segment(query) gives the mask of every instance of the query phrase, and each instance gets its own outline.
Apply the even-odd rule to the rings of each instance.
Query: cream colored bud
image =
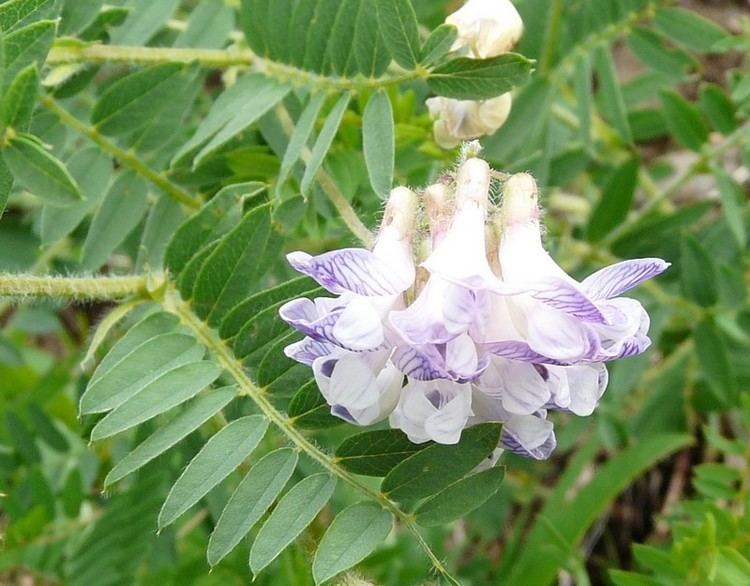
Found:
[[[472,158],[464,162],[459,169],[456,179],[456,209],[460,210],[468,205],[475,205],[484,210],[487,205],[490,180],[490,168],[486,161],[476,158]]]
[[[483,59],[494,57],[510,51],[520,38],[523,32],[523,22],[513,3],[509,0],[468,0],[463,7],[446,18],[446,23],[455,26],[458,30],[458,37],[452,49],[457,50],[464,47],[468,48],[472,57]]]
[[[423,199],[428,219],[433,245],[437,244],[436,240],[447,230],[450,224],[451,216],[451,192],[447,185],[439,183],[428,186],[423,193]]]
[[[395,230],[399,233],[400,237],[410,237],[414,229],[416,213],[418,202],[418,197],[413,191],[405,187],[400,186],[392,189],[387,203],[381,228],[381,232],[388,230]]]
[[[526,173],[519,173],[511,176],[505,185],[502,204],[502,219],[504,224],[508,225],[527,222],[530,220],[538,220],[539,216],[538,193],[537,185],[532,176]]]
[[[491,134],[498,130],[506,120],[510,112],[512,100],[510,92],[495,98],[482,101],[471,101],[457,100],[441,97],[429,98],[426,103],[431,116],[436,119],[434,126],[434,134],[436,142],[443,148],[452,148],[464,141]]]

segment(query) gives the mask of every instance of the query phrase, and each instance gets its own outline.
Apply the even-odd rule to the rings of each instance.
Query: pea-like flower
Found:
[[[442,97],[429,98],[426,102],[430,115],[435,119],[433,130],[435,140],[442,148],[453,148],[457,146],[463,141],[486,135],[492,134],[504,124],[510,114],[512,98],[510,93],[505,93],[498,97],[482,101],[460,100]]]
[[[649,346],[648,315],[640,303],[620,294],[667,269],[668,263],[655,258],[626,261],[605,268],[578,282],[563,271],[544,249],[536,183],[527,173],[511,176],[503,185],[501,206],[488,195],[502,186],[485,161],[473,157],[422,193],[423,207],[417,210],[417,196],[406,188],[397,188],[391,194],[373,251],[351,248],[312,256],[299,252],[288,255],[290,264],[325,287],[334,297],[294,300],[281,307],[280,316],[306,336],[286,349],[287,356],[310,366],[333,415],[362,426],[388,418],[391,426],[403,430],[413,442],[457,443],[465,427],[485,420],[504,423],[500,447],[531,458],[546,458],[557,445],[549,412],[562,411],[585,417],[593,412],[607,385],[606,361],[641,353]]]
[[[454,46],[454,50],[465,47],[469,49],[471,56],[482,59],[491,58],[510,51],[520,38],[523,32],[523,22],[513,3],[509,0],[468,0],[461,8],[446,18],[445,22],[456,27],[458,36]]]

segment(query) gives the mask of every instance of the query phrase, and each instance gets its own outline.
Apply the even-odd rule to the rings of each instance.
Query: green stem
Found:
[[[153,169],[143,162],[131,151],[124,150],[98,132],[95,128],[86,124],[71,114],[63,108],[50,96],[41,97],[41,103],[52,112],[66,125],[72,128],[88,138],[96,144],[103,150],[116,158],[122,163],[152,183],[178,202],[193,210],[199,209],[201,205],[201,200],[195,197],[167,178],[164,174]]]
[[[363,483],[354,475],[338,465],[335,461],[302,434],[293,424],[286,414],[276,409],[266,394],[265,389],[257,386],[246,373],[241,362],[237,360],[232,351],[221,338],[198,317],[192,311],[188,303],[182,300],[178,292],[172,288],[167,288],[162,302],[166,310],[176,315],[193,331],[200,342],[207,347],[220,365],[236,382],[241,394],[249,397],[266,417],[270,421],[301,451],[333,475],[345,482],[367,497],[375,501],[401,521],[415,537],[436,570],[445,578],[454,584],[460,584],[448,571],[423,538],[414,523],[412,516],[404,512],[392,501]]]
[[[89,300],[112,300],[134,295],[146,295],[148,291],[148,278],[144,275],[116,277],[79,277],[37,276],[25,274],[0,274],[0,296],[7,297],[24,297],[53,298],[82,301]]]
[[[316,177],[318,182],[326,195],[338,212],[342,220],[349,230],[368,248],[373,242],[373,235],[359,217],[334,180],[322,167],[318,172]],[[294,131],[294,122],[285,106],[280,104],[275,111],[286,134],[289,138]],[[311,158],[311,152],[308,147],[303,147],[301,155],[302,159],[307,165]]]
[[[336,91],[359,91],[379,88],[426,76],[428,71],[419,67],[413,71],[404,71],[378,78],[368,78],[361,76],[352,78],[324,76],[286,64],[260,57],[248,49],[226,49],[218,50],[183,48],[151,47],[131,47],[97,44],[73,46],[66,44],[54,45],[45,62],[51,65],[81,63],[123,63],[131,65],[149,65],[165,63],[197,63],[205,67],[214,68],[247,67],[264,73],[281,81],[289,82],[312,89],[324,89]]]

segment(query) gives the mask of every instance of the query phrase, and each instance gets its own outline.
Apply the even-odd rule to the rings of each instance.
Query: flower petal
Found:
[[[365,249],[357,248],[346,248],[322,254],[314,257],[306,253],[298,251],[287,255],[288,262],[298,271],[308,275],[329,291],[336,294],[350,292],[366,296],[375,296],[399,294],[407,289],[411,284],[411,280],[407,280],[401,271],[390,270],[388,262]]]
[[[590,357],[598,347],[597,339],[592,330],[584,323],[574,317],[544,306],[539,306],[529,315],[526,338],[531,349],[535,352],[559,362],[572,363]]]
[[[328,356],[339,351],[336,347],[329,343],[307,337],[298,342],[289,345],[284,348],[284,352],[286,356],[298,362],[311,366],[315,360],[321,357]]]
[[[443,444],[455,444],[459,442],[463,430],[469,418],[472,414],[471,407],[471,390],[467,385],[440,409],[428,417],[424,424],[426,434],[435,442]]]
[[[545,419],[534,415],[514,416],[503,426],[501,437],[501,445],[506,449],[518,455],[529,457],[539,460],[548,458],[556,446],[553,424]]]
[[[366,299],[361,297],[354,297],[340,314],[332,329],[332,337],[344,347],[356,351],[370,350],[380,347],[384,341],[383,327],[380,315]]]
[[[433,349],[428,346],[423,349],[419,349],[409,346],[404,345],[396,348],[391,359],[393,363],[402,373],[411,378],[420,381],[428,381],[441,378],[446,378],[447,374],[442,366],[442,358],[435,354]]]
[[[279,310],[280,317],[293,327],[308,337],[321,341],[335,342],[332,331],[342,311],[341,309],[321,314],[315,303],[305,297],[286,302]]]
[[[520,415],[531,415],[543,407],[551,397],[550,388],[547,381],[541,376],[539,371],[532,364],[510,361],[505,361],[501,368],[503,382],[502,399],[503,408],[510,413]]]
[[[333,370],[325,397],[331,405],[339,404],[349,409],[363,409],[377,403],[380,397],[376,378],[369,364],[360,355],[348,354],[339,359]]]
[[[592,300],[608,299],[617,296],[647,280],[657,276],[664,272],[671,264],[659,258],[645,258],[622,261],[604,268],[587,277],[581,284],[582,288]]]
[[[531,348],[527,342],[516,340],[504,340],[498,341],[481,343],[480,346],[483,350],[495,356],[508,359],[539,364],[562,364],[560,361],[552,359],[533,350]]]
[[[566,280],[554,277],[550,277],[527,285],[530,295],[549,306],[581,320],[598,323],[606,323],[606,319],[598,307],[580,290],[572,283]]]
[[[575,366],[565,368],[570,394],[570,404],[566,407],[573,413],[580,416],[587,416],[592,414],[607,385],[608,379],[608,373],[605,365],[601,363],[596,364]]]

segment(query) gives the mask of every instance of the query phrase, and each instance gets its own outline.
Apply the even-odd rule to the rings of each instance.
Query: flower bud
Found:
[[[511,176],[505,186],[503,197],[502,210],[502,218],[504,225],[518,224],[539,219],[538,192],[536,183],[532,176],[526,173],[519,173]]]
[[[483,59],[494,57],[510,51],[520,38],[523,32],[523,23],[519,14],[510,0],[468,0],[463,7],[448,17],[445,22],[456,27],[458,31],[458,37],[453,48],[455,50],[465,47],[469,48],[472,57]]]
[[[427,106],[431,116],[435,119],[434,130],[435,141],[443,148],[453,148],[463,141],[494,133],[506,120],[510,112],[512,99],[510,92],[495,98],[483,101],[475,101],[457,100],[440,97],[431,98],[427,100]]]

